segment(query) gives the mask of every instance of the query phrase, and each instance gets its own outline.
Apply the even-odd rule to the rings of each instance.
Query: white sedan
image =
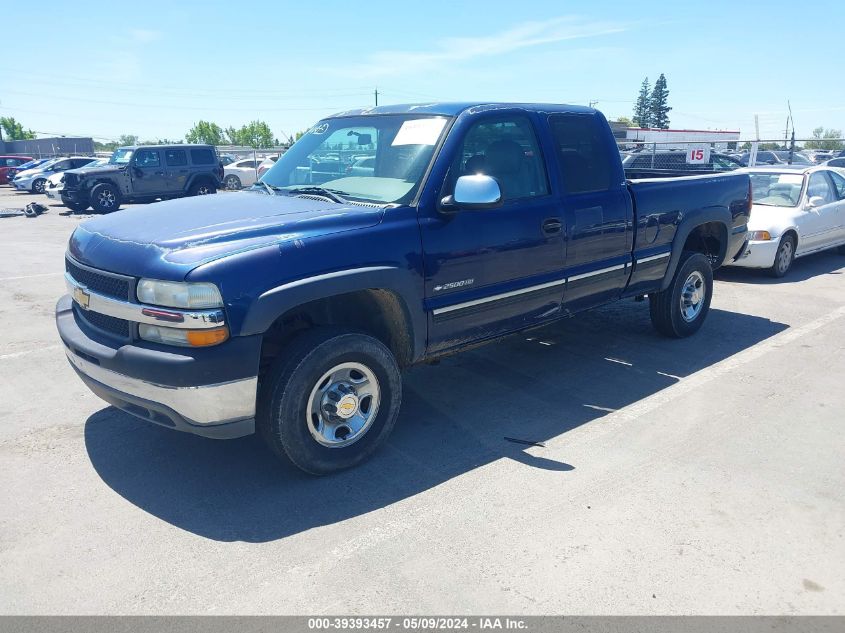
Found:
[[[845,254],[845,170],[825,167],[814,167],[797,170],[793,168],[762,167],[742,170],[750,175],[752,187],[753,205],[748,226],[748,243],[737,260],[726,265],[766,269],[775,277],[782,277],[788,272],[795,258],[836,247]]]
[[[243,159],[231,163],[224,167],[224,188],[231,190],[236,190],[246,186],[252,185],[257,179],[257,168],[259,161],[251,159]]]

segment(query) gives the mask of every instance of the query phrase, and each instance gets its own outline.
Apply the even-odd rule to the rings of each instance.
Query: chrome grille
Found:
[[[74,311],[78,319],[92,327],[125,340],[130,339],[131,329],[130,322],[126,320],[95,312],[85,310],[74,304]]]
[[[131,278],[83,267],[66,258],[66,271],[78,282],[94,292],[124,301],[131,300],[131,293],[132,287]]]

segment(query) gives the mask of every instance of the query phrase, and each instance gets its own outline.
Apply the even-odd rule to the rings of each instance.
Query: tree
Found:
[[[256,148],[267,148],[275,146],[277,143],[268,124],[262,121],[255,120],[244,126],[239,129],[229,126],[224,132],[229,143],[233,145],[239,145],[250,146]]]
[[[627,127],[633,127],[635,126],[632,120],[627,117],[623,116],[620,116],[613,122],[624,125]]]
[[[35,133],[31,130],[24,130],[22,124],[16,121],[14,117],[0,117],[0,125],[5,133],[7,140],[27,140],[35,138]]]
[[[842,138],[842,130],[836,129],[826,129],[822,127],[818,127],[813,130],[813,140],[805,142],[805,148],[809,149],[840,150],[845,148],[845,143],[839,140],[833,140]]]
[[[651,96],[649,106],[650,120],[651,126],[663,130],[669,129],[669,112],[672,108],[669,107],[669,90],[666,86],[666,78],[661,72],[660,75],[654,83],[654,88],[651,92]]]
[[[137,145],[139,137],[136,135],[128,134],[124,134],[119,137],[118,141],[118,145],[122,146],[126,146]]]
[[[662,129],[668,129],[670,121],[668,114],[672,108],[668,106],[668,99],[669,93],[665,76],[662,72],[655,84],[650,99],[649,109],[650,111],[650,125],[655,128]]]
[[[650,89],[648,76],[643,81],[636,101],[633,116],[633,124],[639,127],[646,128],[651,126],[651,102]]]
[[[223,129],[215,123],[199,120],[184,137],[188,143],[200,143],[214,145],[223,145],[224,137]]]

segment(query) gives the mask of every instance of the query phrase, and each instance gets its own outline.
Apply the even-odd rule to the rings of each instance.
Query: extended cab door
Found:
[[[493,337],[559,316],[563,290],[564,243],[560,210],[549,186],[545,156],[538,141],[534,115],[521,110],[499,111],[458,120],[449,136],[440,158],[450,162],[445,180],[437,194],[437,200],[453,193],[455,180],[461,175],[484,174],[494,177],[500,184],[503,202],[499,207],[482,210],[441,210],[435,204],[423,209],[420,225],[424,258],[426,305],[429,317],[429,352],[442,350],[465,343]]]
[[[566,272],[568,278],[564,300],[564,309],[575,311],[615,299],[625,287],[630,272],[633,225],[633,208],[615,142],[603,116],[598,113],[561,113],[550,115],[548,120],[555,149],[555,158],[561,190],[560,205],[565,218],[567,239]]]
[[[135,152],[130,170],[132,182],[132,190],[134,195],[153,195],[166,190],[166,175],[160,151],[156,149],[140,149]]]

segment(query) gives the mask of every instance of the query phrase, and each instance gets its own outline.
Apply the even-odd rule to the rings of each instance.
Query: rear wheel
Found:
[[[188,194],[192,196],[215,194],[217,190],[213,184],[206,180],[202,180],[194,183],[190,188]]]
[[[794,260],[795,252],[795,239],[790,233],[781,238],[773,265],[769,270],[769,274],[776,278],[782,278],[790,269]]]
[[[401,379],[397,363],[391,351],[377,339],[361,333],[331,328],[307,331],[284,349],[266,377],[262,378],[259,396],[259,408],[256,422],[258,431],[267,444],[277,455],[284,456],[301,469],[312,474],[325,474],[358,465],[384,443],[395,425],[401,402]]]
[[[242,188],[242,184],[238,176],[232,174],[226,177],[224,182],[226,190],[237,190]]]
[[[692,335],[701,327],[708,313],[712,296],[713,282],[712,268],[708,257],[699,253],[684,253],[670,285],[667,289],[661,292],[649,294],[650,314],[653,325],[663,335],[675,338],[681,338]]]
[[[102,183],[95,186],[92,190],[90,195],[91,205],[94,210],[99,213],[108,213],[119,209],[120,203],[119,195],[117,190],[113,185],[106,183]]]

